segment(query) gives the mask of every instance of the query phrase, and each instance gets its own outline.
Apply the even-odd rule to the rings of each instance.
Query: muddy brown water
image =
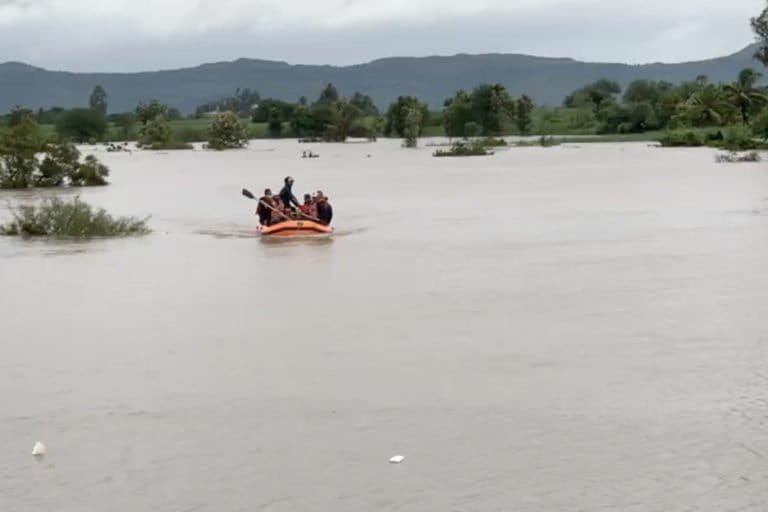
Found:
[[[0,240],[0,508],[4,511],[449,511],[763,511],[768,509],[768,171],[766,164],[716,164],[710,150],[662,150],[638,144],[519,148],[484,158],[434,159],[429,148],[406,151],[393,142],[310,146],[322,158],[302,161],[297,142],[261,141],[245,151],[99,154],[112,169],[112,186],[80,191],[83,198],[116,214],[151,215],[152,236],[80,243]],[[322,188],[335,206],[337,236],[327,243],[265,243],[254,235],[254,204],[239,196],[241,188],[277,188],[286,173],[295,176],[297,194]],[[40,192],[1,193],[0,202],[37,198]],[[39,439],[49,451],[40,461],[29,453]],[[400,466],[386,463],[395,453],[407,456]]]

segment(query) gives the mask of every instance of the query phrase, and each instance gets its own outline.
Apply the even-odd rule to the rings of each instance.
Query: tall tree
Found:
[[[322,90],[318,99],[316,103],[321,104],[330,104],[339,101],[340,97],[339,93],[335,86],[331,83],[327,83]]]
[[[745,125],[749,123],[751,114],[768,103],[768,97],[762,90],[755,88],[755,84],[760,79],[761,74],[749,68],[741,71],[736,82],[725,86],[724,90],[727,100],[739,111],[742,121]]]
[[[27,118],[33,119],[33,112],[29,109],[17,105],[12,108],[11,112],[7,115],[7,123],[8,127],[12,128],[22,123]]]
[[[66,111],[60,115],[56,123],[56,130],[59,136],[64,139],[70,139],[78,143],[83,143],[91,141],[102,140],[108,129],[108,124],[106,118],[97,109],[76,108]]]
[[[160,101],[154,99],[147,103],[141,102],[137,107],[135,111],[136,117],[143,126],[159,117],[161,117],[167,120],[168,114],[168,106],[159,102]]]
[[[716,85],[710,84],[705,87],[700,91],[694,93],[682,107],[682,118],[697,126],[712,126],[724,124],[733,108],[726,99],[722,89]]]
[[[616,82],[605,79],[601,79],[575,91],[567,97],[564,102],[564,106],[569,107],[591,107],[596,113],[604,101],[611,99],[616,95],[621,93],[621,86]]]
[[[471,96],[474,118],[481,128],[482,135],[487,136],[498,135],[503,132],[505,122],[514,118],[515,105],[505,87],[500,84],[482,84],[474,89]]]
[[[768,67],[768,7],[766,7],[759,15],[751,19],[751,25],[759,43],[758,49],[754,57],[764,65]]]
[[[421,102],[418,98],[411,96],[399,96],[395,102],[391,104],[385,116],[384,135],[389,136],[405,137],[406,129],[406,119],[410,106],[419,109],[422,114],[420,120],[419,135],[428,121],[429,112],[426,104]]]
[[[418,138],[421,132],[422,124],[422,111],[418,105],[410,105],[405,108],[404,131],[404,146],[408,148],[416,148],[418,145]]]
[[[460,137],[469,136],[465,130],[467,124],[473,121],[473,117],[472,102],[469,94],[463,90],[459,90],[450,98],[445,101],[444,106],[446,107],[443,119],[443,124],[446,134],[450,137]]]
[[[103,116],[106,116],[108,107],[108,96],[106,92],[101,85],[96,85],[93,90],[91,94],[89,99],[89,103],[90,109],[95,111],[99,113]]]
[[[521,134],[525,135],[529,133],[532,122],[532,115],[534,108],[533,101],[527,95],[523,95],[517,100],[516,107],[516,123]]]
[[[330,105],[331,115],[331,123],[328,127],[325,135],[326,139],[335,142],[343,142],[348,138],[351,127],[354,120],[360,117],[361,113],[357,107],[347,100],[335,101]]]
[[[364,95],[360,92],[356,92],[349,101],[352,105],[358,109],[364,116],[379,116],[379,111],[372,99],[369,95]]]

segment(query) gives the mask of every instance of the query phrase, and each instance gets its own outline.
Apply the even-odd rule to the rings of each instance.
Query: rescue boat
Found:
[[[265,236],[279,236],[283,237],[294,236],[330,236],[333,232],[333,228],[310,220],[288,220],[269,226],[260,226],[259,229],[261,234]]]

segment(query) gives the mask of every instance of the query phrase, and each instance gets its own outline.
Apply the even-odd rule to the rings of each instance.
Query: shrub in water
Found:
[[[220,150],[241,148],[248,144],[248,131],[238,117],[234,112],[223,112],[215,116],[209,129],[209,135],[207,147],[216,150]]]
[[[107,184],[106,178],[109,173],[108,168],[97,160],[93,155],[88,155],[83,163],[78,164],[74,170],[68,175],[71,186],[99,186]]]
[[[0,188],[7,188],[18,189],[33,186],[38,164],[36,156],[43,148],[44,144],[36,123],[29,115],[24,115],[16,125],[9,131],[0,134]]]
[[[532,147],[536,146],[545,147],[552,147],[561,145],[562,141],[552,136],[542,136],[535,140],[521,141],[517,142],[515,146],[522,147]]]
[[[26,118],[10,131],[0,136],[0,188],[56,187],[68,184],[74,186],[106,185],[109,170],[93,156],[88,156],[84,162],[80,162],[80,151],[70,142],[50,143],[43,142],[37,126],[31,118]]]
[[[453,144],[449,150],[438,150],[433,153],[433,156],[438,157],[450,157],[473,156],[486,156],[491,154],[480,142],[462,142],[460,141]]]
[[[722,141],[716,146],[731,151],[740,151],[756,149],[758,148],[757,142],[753,137],[751,130],[745,127],[740,126],[728,127],[723,134]]]
[[[146,234],[150,232],[145,220],[128,217],[113,218],[103,208],[96,209],[76,197],[69,202],[56,197],[45,198],[39,205],[23,205],[12,208],[13,220],[5,225],[0,225],[0,234],[10,236],[23,236],[27,237],[40,236],[71,237],[83,238],[88,237],[108,237],[138,235]]]
[[[505,139],[499,138],[488,137],[477,141],[477,142],[484,147],[505,147],[508,145]]]
[[[669,130],[662,136],[659,142],[664,147],[699,147],[705,145],[705,140],[698,132],[691,130]]]
[[[716,162],[721,163],[733,163],[756,162],[760,162],[761,158],[758,152],[754,151],[744,154],[740,154],[736,152],[732,152],[725,154],[720,154],[715,157]]]
[[[136,146],[144,149],[157,150],[192,149],[191,145],[173,138],[173,131],[167,119],[161,115],[157,115],[156,117],[146,122],[139,130],[139,139]]]

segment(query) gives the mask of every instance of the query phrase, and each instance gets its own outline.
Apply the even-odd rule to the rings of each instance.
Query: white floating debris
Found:
[[[32,453],[33,456],[39,457],[44,455],[46,451],[46,448],[44,444],[40,442],[36,442],[33,448]]]
[[[390,463],[395,464],[399,464],[403,462],[405,458],[403,455],[396,455],[389,459],[389,461]]]

